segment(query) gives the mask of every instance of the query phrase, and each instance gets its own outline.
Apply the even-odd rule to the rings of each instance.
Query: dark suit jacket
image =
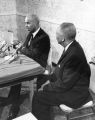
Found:
[[[25,43],[23,45],[20,49],[21,53],[22,53],[29,57],[33,59],[40,64],[42,65],[40,66],[46,67],[48,55],[50,48],[50,41],[49,37],[45,32],[45,31],[40,28],[40,29],[34,38],[32,39],[30,47],[28,47],[28,42],[31,37],[32,33],[30,32],[27,37]]]
[[[46,85],[44,88],[45,91],[50,91],[54,92],[59,93],[59,95],[58,100],[60,104],[65,104],[73,108],[77,108],[84,104],[86,101],[87,103],[87,99],[90,98],[89,88],[90,76],[90,68],[86,60],[86,58],[84,54],[83,50],[79,44],[78,42],[74,41],[73,42],[69,47],[66,52],[62,55],[55,69],[54,73],[49,77],[51,77],[50,81],[51,80],[50,84]]]

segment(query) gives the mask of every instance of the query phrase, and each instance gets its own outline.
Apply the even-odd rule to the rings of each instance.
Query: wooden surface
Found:
[[[37,75],[42,74],[44,72],[44,68],[39,65],[38,63],[27,57],[23,55],[19,55],[19,57],[15,60],[13,62],[9,63],[9,61],[5,61],[3,60],[0,64],[0,87],[7,86],[5,85],[10,85],[14,83],[14,84],[17,83],[28,80],[32,79],[30,78],[33,77]]]

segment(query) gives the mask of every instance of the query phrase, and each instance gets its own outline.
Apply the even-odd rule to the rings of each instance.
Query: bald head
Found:
[[[69,23],[62,23],[58,28],[56,34],[57,39],[58,43],[62,44],[64,46],[68,45],[71,41],[75,40],[76,34],[76,29],[74,25],[75,24]]]
[[[65,39],[70,40],[74,40],[76,35],[76,29],[73,23],[62,23],[60,26],[60,32],[62,32],[64,36]]]
[[[25,25],[29,32],[30,31],[35,32],[39,27],[39,19],[37,15],[31,14],[33,15],[29,14],[25,17]]]

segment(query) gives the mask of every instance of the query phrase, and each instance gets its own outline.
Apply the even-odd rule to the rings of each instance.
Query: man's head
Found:
[[[26,16],[25,19],[25,25],[29,32],[30,30],[33,34],[39,27],[39,19],[36,15],[32,14],[31,16],[30,14]]]
[[[71,41],[75,40],[76,34],[76,29],[74,25],[75,24],[69,23],[62,23],[58,28],[56,34],[56,36],[58,43],[63,45],[64,47],[70,43]]]

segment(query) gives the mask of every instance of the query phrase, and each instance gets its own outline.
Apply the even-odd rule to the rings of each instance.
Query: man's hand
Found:
[[[26,48],[23,46],[19,47],[21,48],[17,48],[16,53],[20,53],[18,52],[22,53],[25,53]]]
[[[42,91],[44,87],[45,86],[51,82],[49,80],[45,82],[38,91]]]
[[[45,74],[47,75],[52,73],[52,65],[50,65],[52,64],[48,65],[47,64],[46,69],[44,73]]]

